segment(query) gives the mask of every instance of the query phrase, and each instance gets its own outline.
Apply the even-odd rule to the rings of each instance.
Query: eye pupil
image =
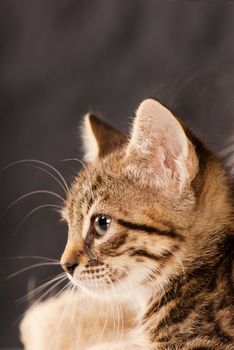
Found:
[[[105,215],[101,215],[97,216],[94,222],[94,224],[96,231],[100,236],[104,234],[108,229],[110,225],[111,221],[111,218]]]
[[[105,231],[107,230],[108,226],[108,219],[104,216],[100,216],[102,217],[99,217],[98,223],[101,229]]]

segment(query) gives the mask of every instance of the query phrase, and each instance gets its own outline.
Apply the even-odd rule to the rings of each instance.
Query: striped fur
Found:
[[[92,128],[96,144],[101,148],[94,153],[100,155],[87,165],[74,180],[67,197],[63,215],[69,226],[68,241],[61,260],[62,266],[69,262],[77,265],[70,279],[82,292],[87,300],[96,300],[96,303],[108,303],[113,306],[117,297],[119,307],[124,316],[124,324],[121,331],[116,335],[112,321],[107,328],[102,330],[102,337],[98,340],[95,332],[82,338],[82,324],[75,343],[69,332],[64,335],[66,346],[57,349],[93,349],[200,350],[234,350],[234,230],[233,193],[231,179],[217,157],[210,151],[162,105],[153,100],[145,100],[138,109],[132,132],[129,140],[116,132],[114,146],[112,141],[108,148],[108,125],[98,131],[97,119],[89,120],[89,133]],[[24,341],[27,349],[34,350],[27,338],[29,325],[40,312],[39,306],[37,312],[29,310],[21,326]],[[99,215],[107,215],[112,218],[110,226],[104,235],[99,236],[95,230],[94,220]],[[95,307],[93,313],[86,315],[85,325],[91,329],[93,320],[97,317]],[[51,344],[48,339],[45,349],[49,349]],[[50,323],[56,322],[54,318],[49,317]],[[78,308],[76,315],[77,320],[80,312]],[[50,300],[46,304],[50,309]],[[102,316],[108,320],[111,316]]]

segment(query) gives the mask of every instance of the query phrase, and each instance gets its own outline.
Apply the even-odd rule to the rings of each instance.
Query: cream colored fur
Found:
[[[65,292],[56,298],[51,298],[32,307],[28,310],[20,326],[21,338],[26,350],[97,350],[146,349],[150,349],[144,336],[138,328],[137,334],[133,332],[135,320],[137,320],[135,307],[130,307],[132,300],[128,304],[120,305],[114,300],[107,302],[93,298],[76,291],[77,292]]]
[[[84,117],[84,119],[81,131],[82,131],[82,135],[84,154],[84,160],[87,162],[92,162],[98,158],[98,156],[99,150],[97,141],[93,133],[90,121],[90,115],[88,112]]]

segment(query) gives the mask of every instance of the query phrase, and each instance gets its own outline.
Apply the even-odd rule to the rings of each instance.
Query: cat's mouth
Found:
[[[103,265],[94,267],[90,266],[81,269],[77,269],[74,273],[72,279],[73,283],[77,286],[88,290],[94,292],[108,290],[114,287],[117,283],[121,283],[124,278],[126,277],[127,273],[126,271],[114,268],[109,265]]]

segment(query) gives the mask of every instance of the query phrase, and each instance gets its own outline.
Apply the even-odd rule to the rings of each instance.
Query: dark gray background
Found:
[[[234,124],[234,5],[230,2],[198,2],[135,0],[81,0],[27,0],[0,0],[0,111],[1,121],[0,136],[1,168],[16,160],[30,158],[46,161],[55,166],[63,173],[68,182],[80,167],[77,162],[60,162],[63,158],[81,157],[78,127],[81,116],[90,109],[100,112],[103,118],[122,130],[127,131],[131,117],[140,101],[147,96],[159,97],[178,114],[216,150],[221,150],[232,133]],[[66,227],[61,224],[56,213],[45,209],[34,213],[14,235],[18,225],[25,215],[36,206],[49,203],[58,203],[57,199],[44,194],[25,199],[9,210],[0,220],[1,231],[0,264],[1,270],[0,311],[1,315],[0,332],[0,347],[18,347],[17,331],[19,315],[26,309],[27,303],[19,304],[14,301],[27,293],[28,280],[33,277],[39,282],[48,277],[61,271],[57,268],[38,268],[9,280],[4,279],[7,275],[33,263],[32,259],[5,259],[9,257],[39,255],[58,258],[62,252],[66,237]],[[46,174],[37,169],[19,165],[0,172],[1,213],[19,196],[37,189],[51,190],[63,194],[57,183]]]

